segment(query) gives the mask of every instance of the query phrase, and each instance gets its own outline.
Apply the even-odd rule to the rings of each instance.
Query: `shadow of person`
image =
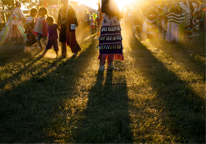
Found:
[[[0,122],[1,131],[3,136],[0,139],[1,141],[10,142],[24,141],[25,142],[38,142],[42,141],[47,142],[53,142],[61,137],[61,131],[56,132],[58,128],[64,127],[64,123],[62,121],[66,121],[67,117],[62,116],[63,111],[58,108],[62,107],[66,107],[65,101],[72,99],[74,97],[73,93],[76,81],[81,77],[81,75],[90,64],[91,57],[97,53],[95,48],[97,41],[92,39],[88,41],[88,47],[83,50],[77,57],[71,57],[67,59],[62,60],[61,58],[54,60],[50,63],[50,61],[46,65],[42,67],[38,65],[30,68],[29,73],[37,69],[39,70],[36,73],[32,74],[30,78],[25,80],[18,84],[10,86],[11,88],[0,94],[0,105],[2,106],[0,110]],[[27,71],[27,66],[22,71],[16,74],[17,77],[21,78],[22,72]],[[67,137],[63,139],[71,142],[71,139],[68,140]],[[70,110],[69,113],[65,112],[65,116],[69,115]],[[5,84],[1,81],[0,86]],[[14,82],[14,77],[10,80]],[[65,126],[64,130],[67,131],[66,126]],[[57,124],[54,122],[61,121]],[[15,136],[11,133],[15,133]],[[9,133],[7,133],[9,128]],[[38,58],[35,60],[38,61]]]
[[[21,59],[27,59],[29,62],[32,58],[33,57],[29,54],[27,54],[23,52],[24,48],[24,46],[22,45],[14,45],[16,46],[10,45],[0,45],[0,66],[5,66],[7,63],[12,62],[18,62],[23,60]]]
[[[151,44],[155,47],[161,50],[172,58],[176,61],[183,64],[188,72],[192,72],[196,74],[198,74],[204,77],[205,77],[205,69],[203,61],[199,61],[192,58],[191,55],[193,55],[198,54],[200,58],[201,56],[200,55],[204,53],[202,52],[206,48],[203,48],[203,44],[196,43],[196,47],[194,43],[190,44],[174,43],[169,43],[165,41],[161,40],[162,41],[151,41]],[[193,49],[197,47],[198,47],[198,50],[195,50]]]
[[[169,129],[170,133],[174,136],[177,142],[196,143],[200,143],[204,142],[205,137],[204,132],[205,134],[205,121],[204,117],[205,113],[205,101],[201,93],[196,93],[190,86],[189,82],[184,81],[180,78],[172,71],[168,69],[162,61],[157,59],[149,49],[145,46],[137,39],[133,38],[129,43],[129,47],[131,47],[131,50],[130,54],[132,57],[136,57],[134,64],[141,74],[147,79],[149,84],[152,88],[151,94],[155,94],[155,98],[151,98],[151,100],[147,100],[148,107],[144,107],[145,109],[150,108],[156,108],[160,112],[159,116],[159,120],[163,121],[162,126]],[[141,139],[141,142],[149,142],[148,139]],[[145,133],[141,131],[140,135],[144,137]],[[154,124],[155,123],[150,123],[150,129],[151,129]],[[152,117],[153,113],[149,113],[148,117]],[[163,131],[159,131],[163,135],[167,135]],[[149,132],[145,134],[152,135],[149,130]],[[135,92],[139,92],[137,89]],[[158,129],[155,130],[158,131]]]
[[[79,128],[73,131],[74,137],[75,142],[88,143],[121,143],[125,142],[129,143],[132,142],[132,135],[131,131],[130,126],[128,107],[128,102],[127,87],[124,75],[123,77],[113,80],[113,71],[108,71],[106,76],[106,80],[104,85],[102,84],[104,80],[104,76],[103,72],[98,72],[95,85],[94,85],[89,94],[89,99],[87,104],[87,108],[85,110],[82,114],[84,118],[77,125]]]

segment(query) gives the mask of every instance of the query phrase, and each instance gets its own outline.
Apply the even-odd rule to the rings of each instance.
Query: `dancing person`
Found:
[[[96,29],[97,31],[100,23],[100,18],[98,13],[96,20]]]
[[[88,9],[85,9],[84,12],[83,16],[84,26],[89,26],[90,24],[90,20],[89,22],[90,16]]]
[[[46,17],[47,13],[48,13],[46,8],[45,7],[41,7],[39,10],[39,16],[35,25],[34,30],[33,28],[33,33],[36,34],[37,38],[37,42],[39,47],[40,47],[41,50],[45,47],[48,34],[48,26],[46,21]],[[43,43],[42,44],[41,39],[43,39]]]
[[[123,52],[122,40],[120,23],[119,21],[121,18],[120,10],[119,9],[116,2],[113,0],[102,0],[102,5],[101,10],[104,14],[105,13],[102,24],[100,37],[99,38],[99,46],[98,44],[99,54],[98,58],[100,61],[100,65],[99,69],[100,71],[104,71],[105,69],[105,62],[107,59],[108,63],[108,70],[115,70],[113,69],[120,70],[112,65],[114,60],[119,60],[124,61]]]
[[[58,44],[58,40],[57,42],[58,36],[57,32],[58,26],[55,22],[54,24],[54,18],[50,16],[49,15],[46,19],[48,26],[48,31],[49,35],[47,45],[45,50],[44,51],[42,55],[40,55],[40,57],[44,57],[45,55],[48,51],[48,50],[52,48],[53,45],[54,50],[56,53],[56,59],[58,56],[58,50],[59,52]]]
[[[168,18],[167,31],[166,40],[169,42],[182,42],[184,37],[184,30],[185,16],[182,12],[182,8],[181,8],[179,3],[175,2],[173,2],[170,8],[169,16]]]
[[[93,15],[91,15],[90,22],[90,26],[91,32],[89,33],[94,34],[95,26],[95,21],[93,17]]]
[[[13,11],[9,18],[5,28],[0,34],[0,43],[2,43],[2,44],[7,41],[10,40],[13,42],[11,43],[16,43],[17,39],[21,38],[22,42],[26,42],[26,36],[24,32],[24,28],[23,27],[26,21],[26,19],[21,9],[21,4],[20,2],[16,2],[16,7]]]
[[[36,8],[32,8],[30,11],[30,15],[27,19],[25,33],[27,37],[26,44],[26,45],[25,49],[33,47],[36,43],[37,42],[36,39],[36,35],[33,34],[33,29],[37,20],[36,16],[37,14],[37,10]]]
[[[140,38],[141,36],[141,28],[143,24],[143,21],[142,16],[139,10],[140,9],[135,8],[135,10],[133,12],[132,16],[134,28],[135,33],[137,33]]]
[[[153,39],[158,38],[157,31],[158,31],[157,26],[157,21],[158,13],[157,8],[155,4],[155,1],[150,1],[148,4],[148,8],[146,12],[146,29],[147,39]]]
[[[68,6],[69,0],[62,0],[63,7],[59,10],[58,17],[58,25],[60,29],[60,33],[59,40],[62,44],[61,48],[62,50],[62,57],[65,58],[66,58],[67,54],[67,47],[68,45],[71,49],[74,57],[75,56],[77,55],[77,54],[81,49],[78,44],[76,38],[76,27],[78,27],[78,24],[76,15],[74,10],[70,3]]]
[[[167,6],[166,8],[166,4],[167,3],[163,2],[162,7],[158,12],[159,12],[159,26],[160,34],[159,32],[160,36],[160,39],[165,40],[166,40],[167,26],[167,20],[166,16],[168,13]]]

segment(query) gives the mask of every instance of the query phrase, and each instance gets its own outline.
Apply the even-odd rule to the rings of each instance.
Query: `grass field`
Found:
[[[38,51],[32,51],[24,53],[23,45],[19,44],[15,45],[0,45],[0,142],[5,143],[24,143],[22,142],[33,143],[74,142],[77,143],[129,143],[133,142],[140,143],[205,143],[205,37],[203,32],[200,37],[196,37],[193,43],[179,44],[155,40],[145,41],[141,41],[135,37],[124,37],[124,52],[125,62],[116,61],[115,66],[119,67],[121,71],[112,71],[98,72],[99,61],[97,59],[99,51],[95,48],[98,43],[96,39],[95,35],[89,36],[83,35],[79,36],[78,40],[83,50],[76,57],[72,57],[71,51],[68,52],[68,58],[64,59],[59,58],[55,59],[53,51],[48,53],[45,58],[40,59],[37,57]],[[89,32],[79,31],[79,33],[87,34]]]

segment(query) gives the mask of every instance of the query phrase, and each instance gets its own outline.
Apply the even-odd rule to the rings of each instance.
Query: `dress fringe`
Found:
[[[124,57],[123,54],[101,54],[98,56],[98,60],[102,59],[102,57],[105,57],[105,60],[108,60],[108,56],[110,55],[114,55],[114,60],[117,60],[124,61]]]

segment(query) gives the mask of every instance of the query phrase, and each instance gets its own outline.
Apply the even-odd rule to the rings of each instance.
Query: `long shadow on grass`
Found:
[[[36,58],[34,58],[29,60],[24,64],[25,65],[26,65],[26,66],[18,71],[18,72],[14,74],[10,77],[1,81],[0,84],[0,88],[3,89],[5,85],[9,82],[13,80],[15,80],[19,79],[19,77],[23,72],[28,71],[29,72],[28,70],[30,69],[30,73],[31,72],[35,70],[36,69],[38,68],[36,67],[40,67],[43,63],[40,65],[34,66],[32,69],[29,68],[33,66],[31,65],[33,65],[39,60],[41,59],[39,58],[34,59]],[[27,66],[26,64],[27,63],[29,63]]]
[[[105,85],[102,85],[103,81],[103,72],[98,72],[95,84],[91,90],[88,97],[87,108],[83,111],[84,118],[81,123],[77,124],[78,129],[74,130],[73,134],[75,137],[75,142],[80,143],[132,143],[132,133],[131,133],[128,109],[128,102],[127,87],[125,77],[120,74],[116,80],[115,78],[116,84],[113,80],[113,72],[108,71],[106,78]]]
[[[31,79],[21,84],[9,91],[7,91],[0,96],[0,106],[1,104],[0,113],[0,142],[54,142],[55,138],[54,136],[48,136],[47,131],[55,119],[58,119],[57,115],[62,111],[59,108],[64,106],[65,100],[72,98],[71,92],[74,90],[74,85],[75,81],[80,75],[88,65],[87,63],[91,58],[91,54],[94,54],[96,51],[95,47],[97,43],[93,40],[89,47],[81,53],[79,55],[77,58],[73,58],[63,61],[55,68],[57,69],[48,73],[46,72],[50,70],[50,66],[44,69],[38,73]],[[61,135],[58,132],[54,135]]]
[[[171,130],[172,134],[181,140],[176,142],[197,143],[205,143],[205,121],[204,117],[205,113],[205,104],[204,99],[200,96],[196,95],[189,87],[189,85],[185,82],[180,80],[173,72],[168,70],[161,61],[157,60],[149,50],[139,41],[135,38],[130,38],[130,46],[132,49],[131,55],[139,59],[135,59],[136,67],[142,70],[143,74],[150,79],[150,82],[153,88],[155,93],[157,94],[156,99],[157,105],[162,105],[162,108],[164,108],[164,113],[167,113],[167,117],[169,117],[169,121],[162,117],[163,121],[165,121],[165,125]],[[145,71],[145,65],[147,68]]]
[[[6,63],[11,62],[15,62],[15,63],[19,61],[23,61],[21,60],[26,59],[25,63],[31,60],[33,57],[32,55],[24,52],[24,45],[20,44],[12,45],[6,44],[8,45],[4,44],[6,45],[0,45],[0,66],[4,66]]]
[[[157,42],[153,41],[151,41],[151,44],[159,49],[163,50],[166,54],[170,55],[173,59],[181,63],[183,63],[187,71],[192,72],[199,74],[204,77],[205,77],[205,69],[204,67],[205,63],[199,63],[193,59],[190,55],[191,54],[198,54],[200,55],[205,53],[205,51],[204,44],[201,44],[197,43],[195,47],[195,44],[192,44],[192,46],[187,46],[183,44],[172,43],[168,43],[164,41]],[[199,50],[196,50],[197,49]]]
[[[56,94],[59,95],[58,90],[61,90],[61,85],[59,80],[57,83],[53,83],[54,79],[50,78],[53,76],[61,76],[58,69],[52,73],[53,72],[47,73],[47,72],[54,67],[57,62],[62,59],[56,59],[53,63],[42,69],[36,74],[32,76],[29,80],[22,83],[16,86],[12,87],[12,89],[6,91],[0,95],[0,106],[1,104],[0,113],[0,128],[1,126],[0,133],[1,133],[0,137],[0,141],[9,142],[37,142],[44,141],[43,136],[43,130],[46,125],[52,120],[47,117],[50,117],[52,106],[58,107],[58,101],[57,103],[54,101],[63,100],[51,96]],[[75,57],[71,57],[68,61],[73,61]],[[65,62],[62,62],[63,66]],[[62,83],[62,77],[61,80]]]
[[[22,75],[21,74],[27,71],[27,72],[31,72],[33,71],[42,65],[43,65],[44,61],[42,64],[34,66],[35,67],[31,68],[36,62],[40,60],[40,57],[35,58],[30,55],[31,54],[25,53],[23,51],[23,45],[20,45],[21,48],[14,49],[13,53],[10,49],[6,49],[2,50],[3,52],[0,51],[1,56],[0,58],[1,62],[0,63],[4,63],[1,65],[5,65],[7,62],[12,61],[17,62],[17,60],[16,58],[18,58],[18,60],[21,60],[25,58],[29,59],[22,64],[26,65],[16,73],[14,74],[10,77],[6,79],[2,80],[0,81],[0,88],[3,89],[4,89],[4,86],[9,82],[13,80],[16,80],[20,78],[18,77]],[[94,37],[94,35],[92,35],[87,37],[79,44],[84,44],[90,39]],[[51,67],[55,66],[58,62],[62,60],[61,58],[60,58],[56,60],[55,59],[53,63],[52,61],[50,68]],[[13,55],[16,57],[15,59],[12,55]],[[71,61],[73,58],[70,59],[70,60]],[[5,46],[7,45],[2,45]],[[13,45],[12,47],[14,47]]]

